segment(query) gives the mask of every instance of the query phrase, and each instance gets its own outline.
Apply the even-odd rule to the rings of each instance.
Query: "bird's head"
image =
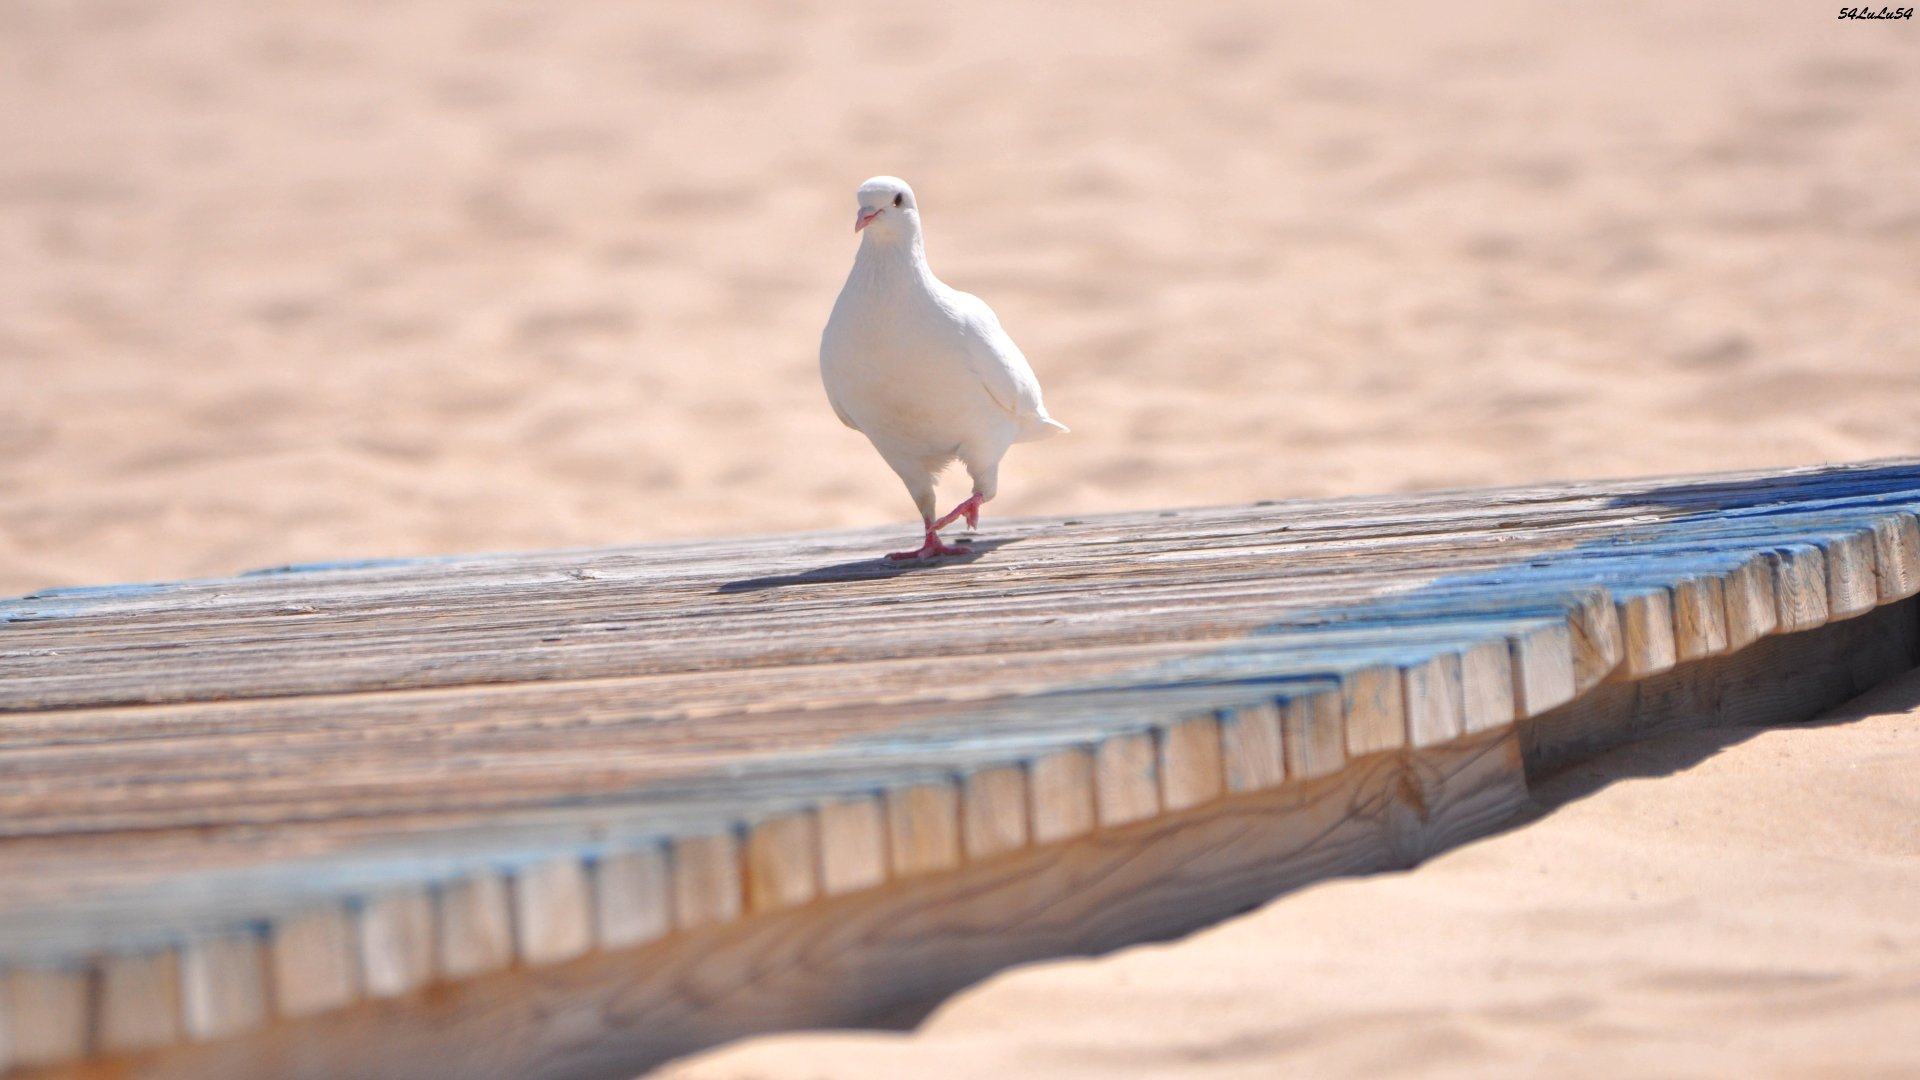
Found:
[[[865,181],[857,191],[858,208],[854,231],[872,230],[868,235],[886,239],[907,236],[919,227],[914,193],[905,181],[889,176],[878,176]]]

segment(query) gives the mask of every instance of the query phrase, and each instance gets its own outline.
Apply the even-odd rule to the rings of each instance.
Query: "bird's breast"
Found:
[[[939,311],[914,312],[897,305],[869,304],[843,295],[824,331],[820,356],[823,382],[833,403],[855,426],[874,439],[942,449],[973,441],[980,431],[995,424],[997,408],[967,364],[964,343]]]

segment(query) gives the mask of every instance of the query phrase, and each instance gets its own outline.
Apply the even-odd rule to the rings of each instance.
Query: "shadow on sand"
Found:
[[[1840,727],[1877,714],[1905,712],[1920,709],[1920,670],[1908,670],[1810,719],[1792,722],[1718,726],[1672,732],[1623,745],[1528,780],[1535,810],[1512,823],[1505,831],[1526,826],[1560,808],[1597,793],[1617,782],[1670,776],[1688,770],[1733,747],[1773,730]]]

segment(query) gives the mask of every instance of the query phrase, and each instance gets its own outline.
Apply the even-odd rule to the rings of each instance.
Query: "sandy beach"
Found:
[[[853,188],[878,172],[916,185],[936,271],[994,305],[1074,434],[1013,451],[986,517],[1057,513],[1817,463],[1920,452],[1920,108],[1920,27],[1797,2],[1287,6],[1268,3],[625,3],[24,0],[0,6],[0,596],[46,586],[212,575],[289,562],[618,543],[897,522],[910,541],[914,510],[895,477],[827,408],[815,364],[819,331],[853,254]],[[1178,944],[1009,973],[952,1001],[916,1035],[787,1035],[673,1067],[674,1077],[1469,1075],[1834,1075],[1920,1071],[1920,802],[1920,684],[1909,679],[1821,725],[1761,734],[1718,732],[1629,750],[1558,780],[1535,822],[1403,874],[1327,883]]]
[[[988,517],[1847,460],[1915,450],[1911,404],[1920,388],[1920,123],[1913,23],[1844,23],[1799,3],[1627,4],[1547,13],[1519,2],[1281,10],[1258,3],[970,5],[963,16],[929,5],[344,3],[16,3],[0,16],[0,452],[0,596],[43,586],[217,574],[294,561],[577,545],[897,522],[910,534],[913,506],[865,441],[835,422],[817,382],[817,335],[852,256],[852,189],[869,174],[895,172],[917,185],[936,271],[994,304],[1075,435],[1014,452]]]

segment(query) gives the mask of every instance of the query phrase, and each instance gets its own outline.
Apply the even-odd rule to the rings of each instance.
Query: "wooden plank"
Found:
[[[1332,775],[1341,769],[1347,761],[1347,741],[1342,713],[1343,699],[1339,694],[1312,694],[1286,700],[1282,716],[1282,743],[1285,755],[1286,773],[1290,779],[1312,779]]]
[[[1084,749],[1071,746],[1034,759],[1029,765],[1033,839],[1037,845],[1073,838],[1092,831],[1097,821],[1094,754]]]
[[[1697,727],[1779,724],[1806,720],[1920,663],[1920,608],[1910,599],[1861,617],[1791,634],[1766,638],[1740,653],[1688,662],[1644,682],[1613,684],[1521,724],[1529,774],[1540,775],[1630,741]]]
[[[908,876],[952,869],[961,863],[961,848],[957,790],[951,780],[919,784],[886,792],[884,801],[892,876]]]
[[[1920,529],[1920,464],[1735,478],[1587,485],[1014,523],[982,560],[905,574],[871,560],[880,532],[355,567],[170,586],[71,591],[0,605],[0,779],[0,817],[0,963],[22,970],[71,960],[94,1039],[166,1040],[166,1002],[141,1015],[125,1004],[174,942],[254,941],[252,963],[206,950],[176,973],[177,1029],[186,1036],[189,978],[201,978],[199,1017],[276,1013],[296,1028],[519,984],[560,961],[571,979],[617,949],[624,965],[699,938],[753,934],[904,889],[943,889],[972,873],[1133,844],[1140,831],[1230,804],[1409,765],[1548,711],[1590,718],[1527,728],[1582,747],[1609,732],[1601,706],[1705,707],[1695,664],[1735,660],[1835,618],[1880,627],[1874,606],[1913,594]],[[1378,812],[1391,858],[1415,858],[1432,772],[1415,768]],[[1887,635],[1821,663],[1873,674]],[[252,1005],[206,1006],[255,971]],[[679,968],[704,987],[716,968]]]
[[[528,593],[528,597],[542,597],[541,602],[551,606],[557,601],[563,601],[576,610],[585,605],[594,610],[599,610],[593,605],[606,604],[607,615],[630,612],[635,598],[626,594],[616,595],[606,590],[606,580],[596,579],[586,583],[561,573],[556,579],[529,582],[527,586],[529,590],[537,589],[542,591]],[[517,655],[531,666],[523,673],[528,677],[548,678],[573,676],[578,677],[610,673],[609,665],[618,657],[631,669],[632,648],[616,648],[620,643],[608,639],[597,644],[590,641],[583,643],[583,647],[593,650],[603,645],[608,647],[599,650],[600,659],[587,658],[585,653],[580,654],[587,665],[572,669],[563,664],[556,666],[546,665],[544,650],[527,651],[520,636],[525,633],[524,628],[515,627],[515,647],[518,651]],[[1636,520],[1629,514],[1630,506],[1601,506],[1587,512],[1599,515],[1595,524],[1596,528],[1617,527],[1621,521]],[[364,633],[356,633],[353,637],[363,642],[370,651],[367,656],[374,659],[393,652],[390,642],[374,642]],[[274,615],[268,621],[281,628],[280,637],[286,637],[288,631],[299,632],[298,619],[291,623],[284,615]],[[286,663],[263,664],[254,669],[263,676],[268,676],[277,671],[285,674],[288,669]],[[437,664],[428,666],[425,670],[445,673],[449,677],[458,677],[460,665]],[[1330,546],[1321,558],[1350,558],[1351,553]],[[1271,570],[1255,571],[1250,564],[1247,568],[1248,573],[1254,575],[1250,580],[1273,577]],[[1169,542],[1190,543],[1191,535],[1183,535],[1156,542],[1163,545]],[[1453,543],[1458,546],[1458,538],[1442,533],[1433,535],[1443,537],[1443,542]],[[509,655],[504,651],[496,650],[491,663],[496,663]],[[1435,542],[1424,538],[1428,535],[1415,531],[1412,535],[1419,538],[1418,543],[1430,544]],[[457,636],[436,635],[436,640],[443,640],[450,643],[462,639]],[[899,619],[904,613],[888,613],[884,615],[875,614],[876,618]],[[244,665],[234,664],[224,664],[222,669],[229,669],[237,672],[243,670]],[[751,636],[757,639],[753,644],[764,646],[764,631]],[[479,626],[476,621],[476,628],[472,633],[486,634],[495,632]],[[1078,586],[1063,580],[1057,583],[1060,588],[1077,588]],[[152,675],[167,675],[166,669],[162,667],[145,674]],[[1286,562],[1289,566],[1297,560],[1297,553],[1290,552]],[[323,677],[327,668],[324,664],[313,669]],[[636,576],[630,569],[624,576],[624,580],[631,580]],[[1551,537],[1551,531],[1542,534],[1541,542],[1547,542]],[[9,685],[18,686],[24,685],[21,680],[9,680]],[[317,655],[311,662],[319,665],[324,658]],[[1182,528],[1191,528],[1186,519],[1182,519]],[[865,635],[870,638],[881,639],[887,635]],[[561,585],[572,592],[555,589],[555,585]],[[331,633],[338,639],[340,630],[334,629]],[[737,654],[730,659],[737,663],[741,655]],[[434,674],[432,680],[441,681],[441,675]],[[1832,504],[1836,500],[1826,500],[1822,505]],[[742,638],[743,647],[749,643],[749,639]],[[573,645],[568,645],[565,651],[574,649]],[[300,654],[295,654],[294,659],[301,659]],[[227,691],[231,692],[237,688],[229,687]],[[1288,541],[1286,546],[1297,546]],[[1332,535],[1339,535],[1337,528]],[[614,625],[610,618],[607,625]],[[499,601],[490,599],[491,604]],[[598,594],[592,589],[599,589]],[[627,630],[634,630],[630,625]],[[767,651],[762,647],[761,652]]]
[[[1341,706],[1345,724],[1346,757],[1358,757],[1397,748],[1405,744],[1407,736],[1406,706],[1401,672],[1396,666],[1379,665],[1351,672],[1341,682]]]
[[[1160,781],[1159,805],[1168,812],[1186,809],[1219,797],[1225,789],[1224,763],[1222,756],[1222,739],[1219,722],[1212,714],[1188,717],[1157,732],[1159,759],[1157,771]]]
[[[1509,638],[1495,638],[1468,646],[1457,655],[1461,693],[1461,729],[1463,733],[1493,730],[1511,725],[1516,717],[1515,685]]]
[[[886,880],[889,863],[887,852],[885,816],[880,796],[864,794],[828,801],[818,809],[822,864],[821,869],[821,890],[829,895],[839,895],[875,886]]]
[[[1890,513],[1873,524],[1876,572],[1880,604],[1888,604],[1920,593],[1920,519],[1913,512]]]
[[[1024,847],[1029,843],[1030,810],[1028,803],[1029,778],[1025,769],[1017,764],[972,771],[961,779],[961,830],[964,854],[969,859],[982,859]]]
[[[190,1039],[205,1040],[227,1038],[262,1025],[270,1013],[265,953],[261,939],[253,933],[239,933],[189,942],[180,949],[180,964],[183,1031]]]
[[[1678,661],[1676,647],[1671,593],[1667,588],[1651,589],[1621,597],[1616,608],[1623,636],[1624,653],[1618,676],[1639,679],[1671,669]]]
[[[1461,656],[1456,653],[1441,653],[1424,662],[1407,666],[1401,671],[1406,723],[1405,744],[1416,747],[1439,745],[1458,737],[1464,730]]]
[[[854,896],[676,935],[637,949],[583,959],[563,968],[528,969],[512,981],[481,981],[459,994],[422,995],[409,1013],[363,1005],[223,1043],[188,1046],[148,1066],[152,1080],[206,1080],[259,1061],[301,1063],[286,1079],[376,1075],[394,1080],[457,1075],[469,1080],[502,1080],[555,1075],[555,1062],[564,1061],[571,1076],[629,1076],[701,1047],[772,1027],[857,1026],[880,1014],[912,1020],[950,993],[1010,964],[1052,956],[1102,952],[1133,941],[1177,936],[1326,876],[1397,868],[1500,826],[1526,804],[1517,746],[1510,732],[1412,755],[1376,755],[1359,771],[1211,802],[1180,813],[968,865],[951,875],[915,875]],[[557,1001],[617,1003],[617,1015],[647,1018],[645,1023],[609,1024],[584,1041],[578,1024],[551,1023],[545,1010]]]
[[[820,857],[815,816],[811,813],[794,813],[759,822],[748,828],[745,852],[746,891],[746,910],[751,913],[775,911],[807,903],[818,894]]]
[[[581,956],[593,943],[593,920],[591,887],[585,862],[575,856],[559,856],[518,868],[512,878],[512,890],[515,940],[520,961],[532,965],[556,963]]]
[[[6,1051],[0,1058],[16,1067],[49,1066],[83,1058],[88,1048],[90,1008],[90,980],[85,970],[17,967],[0,974],[0,1023],[0,1050]]]
[[[180,954],[174,949],[162,949],[144,953],[105,956],[99,964],[99,1001],[97,1013],[95,1043],[98,1050],[109,1054],[167,1046],[183,1037]]]
[[[356,923],[359,967],[365,992],[372,997],[396,997],[423,986],[433,977],[433,962],[436,939],[430,895],[425,887],[408,887],[367,898],[356,908]]]
[[[514,963],[515,949],[509,882],[503,874],[490,868],[447,883],[435,890],[436,970],[444,977],[457,979],[504,969]]]
[[[733,835],[725,833],[676,839],[672,849],[675,926],[684,930],[738,919],[744,905],[738,844]]]
[[[1723,596],[1726,614],[1727,646],[1731,651],[1741,649],[1762,637],[1775,632],[1779,625],[1774,575],[1764,556],[1756,554],[1726,579]]]
[[[665,935],[673,925],[670,866],[664,848],[656,845],[607,853],[598,859],[594,869],[596,940],[602,949],[620,949],[653,941]]]
[[[320,908],[276,921],[271,927],[271,960],[273,1000],[279,1016],[302,1017],[344,1006],[357,999],[360,994],[353,921],[343,904]]]
[[[1573,650],[1574,685],[1577,694],[1603,682],[1626,662],[1627,646],[1621,610],[1611,597],[1597,591],[1585,595],[1573,610],[1569,625]]]
[[[1574,625],[1571,619],[1567,624],[1543,626],[1511,637],[1508,642],[1511,683],[1509,699],[1516,716],[1534,715],[1573,699],[1579,691],[1577,682]]]
[[[1871,610],[1878,604],[1879,588],[1875,567],[1874,535],[1870,529],[1862,529],[1834,539],[1822,547],[1826,557],[1828,610],[1829,618],[1835,620],[1854,617]]]
[[[1814,544],[1788,544],[1762,552],[1773,572],[1777,611],[1777,631],[1789,633],[1825,625],[1830,620],[1827,585],[1828,575],[1825,552]]]
[[[1098,822],[1104,827],[1113,827],[1149,818],[1160,812],[1158,755],[1151,732],[1136,732],[1111,736],[1094,749],[1095,799]]]
[[[1225,788],[1230,793],[1247,793],[1277,786],[1285,780],[1286,772],[1282,736],[1282,709],[1275,700],[1224,710],[1219,720]]]
[[[1727,624],[1723,582],[1719,576],[1699,575],[1676,580],[1669,591],[1673,620],[1673,638],[1676,661],[1692,660],[1724,653],[1728,647]]]

